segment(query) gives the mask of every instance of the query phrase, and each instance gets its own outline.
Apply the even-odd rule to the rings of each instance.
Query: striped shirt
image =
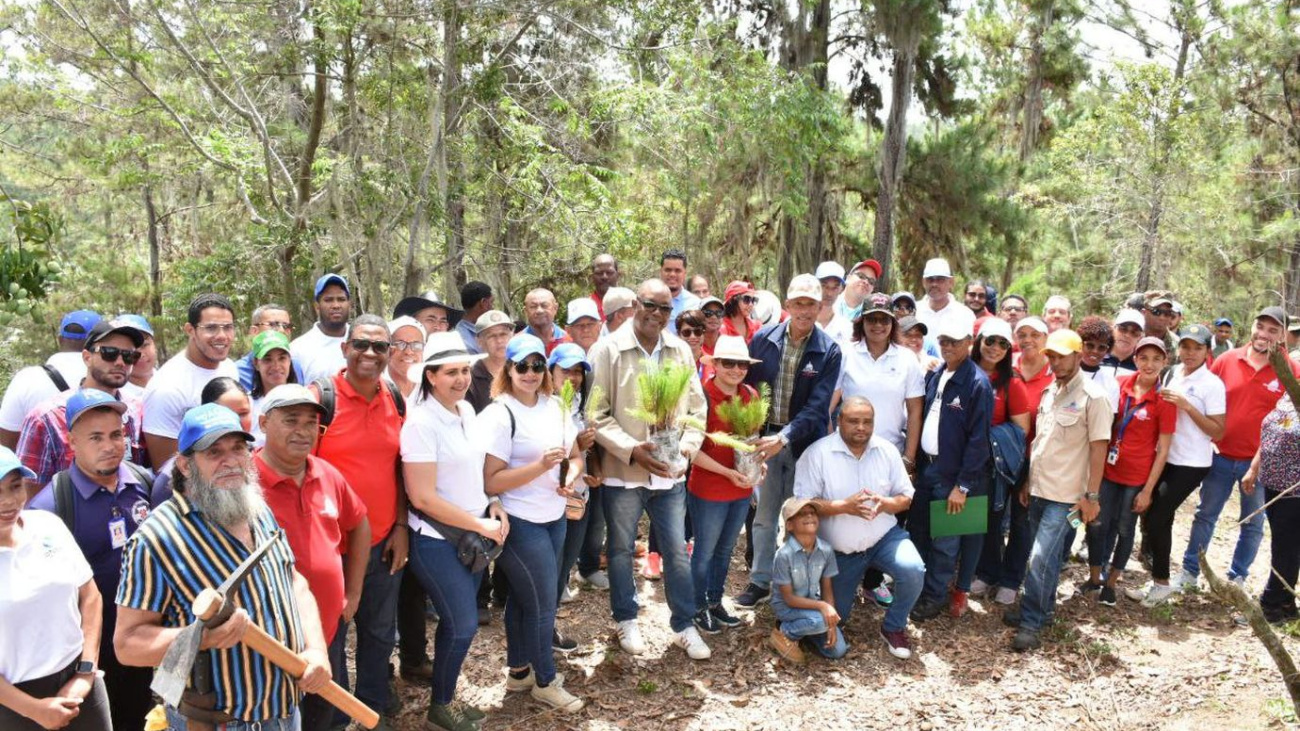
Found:
[[[243,543],[194,508],[179,492],[153,512],[130,539],[123,553],[122,575],[116,598],[117,605],[162,614],[164,627],[183,627],[195,621],[191,606],[203,588],[216,588],[250,553]],[[242,643],[230,649],[210,651],[217,709],[247,723],[290,717],[301,697],[291,677]],[[253,623],[294,651],[302,651],[304,643],[293,586],[294,558],[287,540],[281,539],[248,575],[238,592],[238,606],[247,610]],[[258,547],[279,529],[270,509],[264,509],[252,523],[253,538]]]

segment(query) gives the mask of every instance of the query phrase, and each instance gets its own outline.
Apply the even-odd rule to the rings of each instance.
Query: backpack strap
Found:
[[[406,416],[406,404],[405,399],[396,385],[392,381],[383,380],[389,392],[393,399],[399,416],[404,419]]]
[[[54,511],[61,519],[70,533],[75,533],[75,513],[76,503],[73,484],[68,470],[62,470],[56,474],[53,480],[54,490]]]
[[[69,386],[66,380],[58,370],[49,364],[45,364],[41,366],[60,393],[69,389]]]
[[[317,389],[319,398],[323,411],[320,421],[321,426],[329,426],[334,416],[336,401],[336,394],[332,377],[323,376],[313,380],[312,385]]]
[[[510,422],[510,432],[512,441],[516,432],[516,418],[512,410],[503,400],[499,402],[507,412]]]
[[[153,490],[155,477],[150,474],[150,472],[141,466],[129,461],[124,461],[123,463],[142,486],[151,505],[153,500]]]

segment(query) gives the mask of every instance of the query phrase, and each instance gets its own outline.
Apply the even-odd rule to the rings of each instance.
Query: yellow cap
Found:
[[[1082,341],[1080,337],[1074,330],[1063,329],[1049,334],[1046,344],[1045,350],[1061,355],[1068,355],[1082,352]]]

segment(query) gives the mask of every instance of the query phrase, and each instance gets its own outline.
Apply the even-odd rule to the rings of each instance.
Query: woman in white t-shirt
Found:
[[[476,533],[499,543],[504,542],[511,526],[498,500],[489,500],[483,487],[483,446],[471,434],[475,412],[464,399],[471,383],[470,365],[483,356],[470,355],[456,332],[431,334],[426,344],[424,361],[411,369],[410,379],[419,383],[420,398],[411,400],[400,437],[404,479],[410,508],[408,522],[412,533],[409,570],[413,572],[440,615],[434,642],[429,720],[441,728],[462,728],[485,717],[481,711],[454,698],[457,680],[478,626],[476,597],[483,571],[472,572],[459,559],[457,545],[447,540],[424,516],[446,526]]]
[[[500,495],[512,527],[497,563],[511,585],[505,611],[509,690],[531,689],[532,698],[569,713],[582,709],[584,703],[564,689],[555,669],[553,648],[560,562],[566,532],[565,505],[583,471],[583,459],[574,442],[579,430],[572,414],[562,412],[547,366],[545,347],[539,338],[522,332],[511,338],[506,347],[506,364],[493,382],[494,401],[479,416],[477,431],[487,453],[484,464],[484,482],[488,495]],[[561,463],[569,461],[564,485],[560,482]]]
[[[1178,354],[1181,364],[1170,369],[1163,380],[1160,396],[1177,408],[1178,414],[1166,464],[1153,495],[1144,530],[1152,556],[1152,583],[1145,591],[1133,590],[1125,593],[1149,607],[1162,603],[1186,581],[1195,586],[1195,577],[1180,576],[1176,586],[1170,583],[1170,558],[1173,522],[1179,507],[1199,486],[1210,470],[1214,452],[1213,440],[1221,437],[1225,429],[1226,407],[1226,391],[1222,380],[1211,372],[1207,363],[1211,333],[1207,327],[1198,324],[1189,326],[1179,333]]]
[[[112,727],[105,685],[95,665],[99,648],[102,598],[93,580],[92,570],[64,523],[52,512],[21,510],[27,498],[23,481],[37,476],[22,465],[12,451],[0,446],[0,586],[4,587],[0,594],[0,730],[19,731],[60,728],[75,731],[108,731]]]

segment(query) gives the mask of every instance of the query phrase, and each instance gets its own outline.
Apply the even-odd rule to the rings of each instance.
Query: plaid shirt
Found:
[[[771,413],[769,417],[769,424],[783,426],[790,421],[790,404],[794,389],[794,384],[799,365],[811,335],[811,331],[800,341],[796,342],[789,336],[788,331],[782,349],[780,371],[773,388]]]
[[[37,476],[36,483],[43,486],[50,483],[56,473],[70,467],[73,461],[73,453],[70,447],[66,416],[66,402],[77,389],[70,389],[59,394],[38,406],[24,419],[18,444],[15,451],[23,465],[34,471]],[[127,446],[126,459],[137,464],[146,464],[143,442],[139,426],[141,422],[141,403],[126,398],[127,410],[123,417]]]

